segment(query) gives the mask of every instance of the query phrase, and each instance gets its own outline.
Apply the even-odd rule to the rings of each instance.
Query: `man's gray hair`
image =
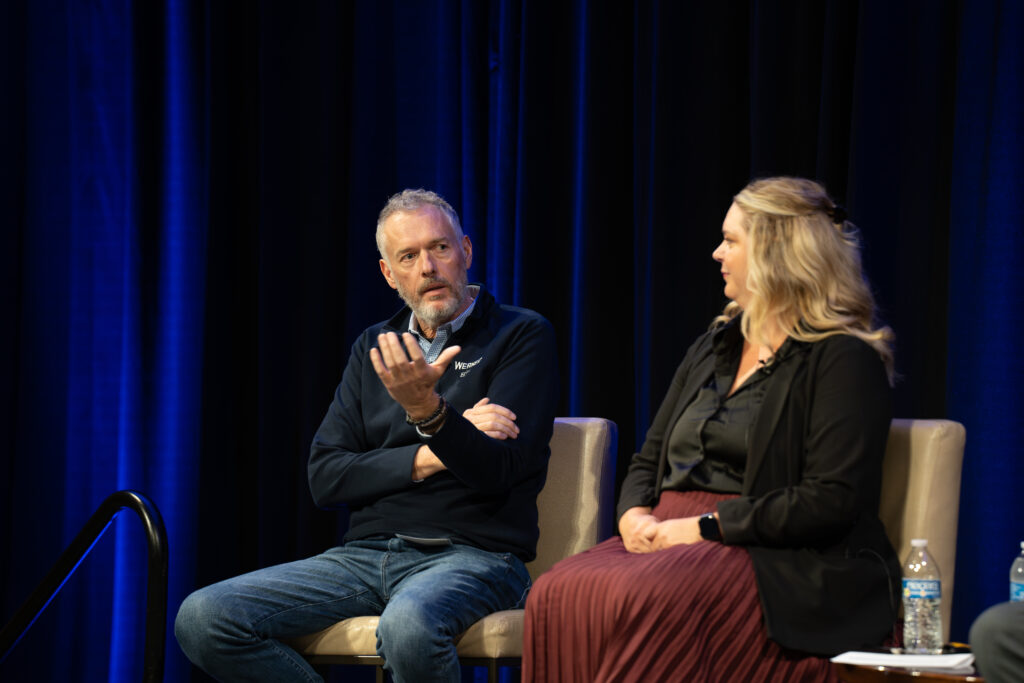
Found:
[[[386,261],[388,257],[384,249],[383,223],[392,215],[399,212],[414,212],[426,206],[436,207],[446,219],[453,230],[457,242],[461,244],[463,233],[458,215],[448,202],[435,192],[422,189],[406,189],[391,196],[379,214],[376,229],[376,244],[381,255]]]

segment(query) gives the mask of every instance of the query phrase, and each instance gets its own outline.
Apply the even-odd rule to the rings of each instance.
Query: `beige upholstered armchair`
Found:
[[[948,642],[952,608],[961,471],[965,440],[965,430],[962,424],[947,420],[925,420],[897,419],[892,423],[883,466],[881,501],[879,514],[901,561],[907,556],[912,538],[928,539],[929,552],[934,558],[941,572],[943,637]]]
[[[557,418],[554,425],[547,481],[538,498],[539,526],[540,532],[536,559],[526,566],[535,579],[559,560],[587,549],[612,534],[615,454],[617,436],[615,423],[601,418]],[[523,638],[523,610],[506,610],[489,615],[468,629],[460,638],[456,650],[465,665],[487,665],[490,681],[496,681],[499,666],[517,665],[521,662]],[[382,661],[376,654],[376,630],[378,617],[358,617],[342,621],[322,631],[294,640],[291,644],[314,664],[368,664],[377,666],[377,681],[383,680]]]

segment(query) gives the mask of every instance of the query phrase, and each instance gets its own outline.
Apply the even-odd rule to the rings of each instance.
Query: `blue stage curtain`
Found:
[[[313,508],[305,477],[305,458],[357,333],[401,305],[380,277],[373,235],[376,214],[390,194],[404,187],[430,187],[451,200],[475,246],[471,279],[482,281],[503,301],[536,309],[552,320],[559,338],[563,414],[608,416],[620,425],[620,480],[687,346],[724,304],[717,265],[710,258],[732,195],[755,175],[794,174],[820,178],[846,204],[865,239],[865,263],[884,318],[897,332],[897,413],[903,417],[951,417],[968,425],[953,633],[962,641],[975,614],[1005,596],[1006,576],[1021,528],[1017,361],[1012,345],[1021,329],[1021,218],[1013,202],[1021,181],[1021,49],[1012,33],[1022,20],[1019,2],[852,3],[838,1],[717,3],[496,0],[251,2],[22,0],[0,4],[0,266],[6,334],[0,335],[0,507],[0,619],[6,621],[103,498],[119,488],[137,488],[155,500],[168,525],[171,555],[169,624],[181,599],[194,588],[251,569],[316,553],[341,537],[346,517]],[[141,666],[144,553],[137,522],[123,515],[0,669],[2,680],[137,680]],[[191,670],[168,630],[167,681],[189,680]]]
[[[5,304],[13,336],[11,381],[3,388],[14,399],[4,405],[10,448],[5,454],[3,573],[3,619],[22,602],[99,504],[113,491],[129,488],[143,491],[157,503],[167,527],[172,554],[171,595],[180,596],[192,587],[192,577],[180,570],[193,564],[199,440],[205,269],[205,193],[203,84],[196,76],[192,45],[204,39],[192,33],[190,7],[177,1],[153,8],[156,33],[148,35],[130,0],[106,0],[88,3],[51,1],[8,7],[13,46],[11,63],[25,70],[3,85],[12,140],[22,138],[21,154],[5,155],[4,174],[20,191],[10,199],[5,243],[18,278],[7,291],[15,296]],[[4,680],[138,680],[141,671],[145,613],[146,548],[138,519],[122,513],[65,588],[6,661]],[[167,680],[186,679],[188,668],[180,657],[168,658]],[[158,85],[139,86],[144,75]]]
[[[967,434],[960,513],[953,623],[960,634],[985,607],[1008,599],[1008,570],[1024,539],[1024,460],[1020,444],[1024,443],[1024,401],[1018,388],[1024,376],[1024,359],[1016,348],[1024,333],[1024,281],[1019,268],[1024,259],[1024,214],[1021,210],[1021,193],[1024,186],[1024,52],[1018,33],[1024,22],[1024,4],[1010,0],[993,0],[972,5],[964,11],[959,40],[957,102],[951,207],[952,225],[950,246],[948,392],[949,413],[966,424]]]

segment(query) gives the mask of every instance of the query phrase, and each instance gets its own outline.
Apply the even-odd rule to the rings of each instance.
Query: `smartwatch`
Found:
[[[722,536],[718,521],[712,512],[699,517],[699,529],[701,537],[706,540],[721,542]]]

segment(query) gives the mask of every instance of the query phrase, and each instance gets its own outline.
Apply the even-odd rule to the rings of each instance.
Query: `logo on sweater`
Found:
[[[459,376],[460,378],[464,377],[477,365],[482,361],[482,357],[470,362],[454,361],[454,367],[456,371],[459,371]]]

